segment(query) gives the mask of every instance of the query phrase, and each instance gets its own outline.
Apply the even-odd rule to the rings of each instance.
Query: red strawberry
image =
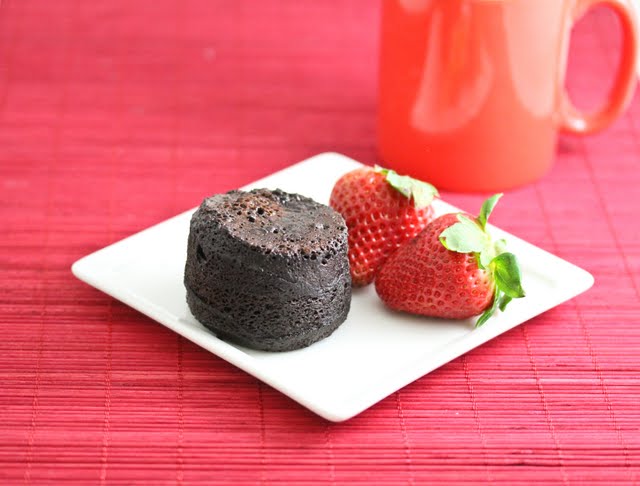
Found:
[[[430,204],[438,192],[432,185],[404,176],[400,176],[393,171],[380,168],[363,167],[350,172],[341,177],[334,186],[329,204],[344,217],[348,230],[349,257],[353,286],[362,286],[372,282],[380,266],[401,244],[417,235],[434,217],[433,210]]]
[[[446,214],[432,221],[419,235],[399,248],[384,264],[376,277],[375,286],[377,293],[387,306],[393,309],[411,313],[445,318],[462,319],[482,314],[475,326],[480,326],[499,308],[503,310],[512,298],[524,297],[524,293],[520,281],[520,272],[515,256],[504,251],[505,240],[492,241],[486,230],[487,219],[498,200],[503,195],[499,194],[486,200],[477,219],[467,214]]]

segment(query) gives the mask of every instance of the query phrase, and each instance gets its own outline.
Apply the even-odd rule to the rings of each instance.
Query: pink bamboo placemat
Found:
[[[0,321],[0,482],[7,484],[87,484],[360,483],[364,484],[485,483],[632,484],[640,482],[640,227],[639,223],[640,100],[635,99],[629,113],[604,134],[586,138],[562,138],[553,172],[538,183],[508,193],[492,222],[592,272],[597,282],[590,292],[533,320],[423,378],[346,423],[329,424],[263,384],[134,311],[74,279],[68,268],[77,258],[198,204],[205,195],[237,187],[321,151],[336,150],[367,163],[376,162],[374,143],[375,81],[378,3],[366,0],[313,2],[167,0],[128,2],[4,0],[0,8]],[[574,38],[570,85],[579,104],[596,105],[615,65],[618,42],[615,20],[604,10],[585,18]],[[468,210],[475,210],[484,196],[445,194],[445,199]]]

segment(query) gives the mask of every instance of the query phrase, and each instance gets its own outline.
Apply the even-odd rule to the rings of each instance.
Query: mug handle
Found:
[[[560,115],[560,128],[565,131],[576,134],[586,134],[595,132],[604,128],[610,124],[621,114],[631,101],[637,81],[636,67],[638,51],[638,36],[635,15],[624,0],[577,0],[574,6],[574,20],[578,19],[588,10],[597,5],[605,5],[613,10],[619,19],[622,29],[622,54],[614,82],[604,106],[592,113],[585,113],[578,110],[570,100],[566,90],[562,89],[562,95]]]

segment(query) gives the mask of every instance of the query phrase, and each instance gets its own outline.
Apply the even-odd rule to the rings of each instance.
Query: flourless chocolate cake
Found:
[[[286,351],[305,347],[329,335],[345,320],[349,310],[351,297],[351,283],[347,253],[347,230],[343,218],[331,208],[299,195],[286,193],[280,190],[255,189],[249,192],[232,191],[205,199],[191,220],[184,280],[187,291],[187,302],[195,318],[223,339],[256,349],[272,351]]]

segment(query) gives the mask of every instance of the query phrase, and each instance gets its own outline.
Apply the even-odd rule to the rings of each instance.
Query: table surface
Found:
[[[597,280],[593,289],[425,376],[348,422],[332,425],[267,386],[133,310],[73,278],[69,265],[80,257],[198,204],[204,196],[240,186],[319,152],[338,151],[369,164],[376,162],[374,134],[376,56],[379,4],[374,1],[177,0],[86,2],[67,0],[4,0],[0,8],[0,347],[0,482],[7,484],[221,484],[232,480],[246,484],[364,483],[369,484],[477,483],[640,484],[640,227],[639,223],[640,101],[636,96],[628,113],[604,133],[585,138],[561,137],[554,169],[541,181],[510,192],[492,218],[495,224],[590,271]],[[615,18],[599,10],[581,21],[574,34],[568,84],[580,106],[595,106],[604,95],[620,42]],[[445,200],[471,211],[477,208],[484,195],[443,194]]]

